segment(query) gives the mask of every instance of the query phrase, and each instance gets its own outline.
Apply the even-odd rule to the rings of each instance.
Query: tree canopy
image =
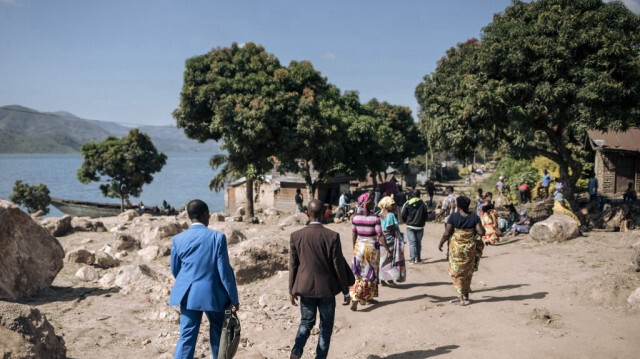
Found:
[[[281,122],[286,113],[283,101],[288,99],[281,81],[287,78],[286,73],[275,56],[266,52],[262,46],[250,43],[241,46],[234,42],[229,48],[214,48],[209,53],[191,58],[186,61],[183,86],[180,96],[180,106],[173,114],[177,121],[177,126],[184,129],[186,135],[201,142],[209,140],[223,140],[222,149],[227,151],[227,155],[213,157],[210,163],[214,169],[223,166],[211,182],[210,188],[219,190],[227,179],[244,176],[247,180],[247,214],[253,217],[253,182],[274,167],[272,156],[276,155],[276,148],[283,135]]]
[[[122,139],[111,136],[101,142],[93,142],[82,145],[81,152],[84,159],[82,166],[77,172],[77,177],[80,182],[85,184],[93,181],[106,182],[100,185],[100,189],[105,197],[120,198],[122,210],[124,206],[124,201],[128,200],[130,196],[137,197],[141,194],[143,185],[152,182],[154,173],[159,172],[166,163],[167,157],[164,153],[158,153],[149,136],[134,128]]]
[[[32,186],[19,180],[14,183],[13,192],[8,199],[14,203],[25,206],[29,214],[31,214],[42,210],[44,215],[50,212],[48,207],[51,201],[50,192],[47,186],[41,183],[37,186]]]
[[[444,146],[460,154],[467,154],[480,144],[492,149],[503,145],[514,158],[531,158],[543,155],[559,164],[561,180],[565,181],[570,192],[585,167],[582,148],[587,129],[623,130],[640,123],[640,20],[620,2],[607,3],[597,0],[541,0],[528,3],[515,1],[501,14],[496,14],[492,23],[485,27],[480,42],[473,40],[451,49],[439,63],[434,73],[426,77],[415,91],[421,110],[421,119],[427,123],[426,128],[433,128],[433,122],[446,137]]]
[[[203,142],[210,139],[223,141],[222,148],[227,154],[213,156],[210,163],[214,169],[221,168],[211,182],[210,188],[220,191],[228,180],[245,177],[247,181],[247,215],[253,216],[253,182],[273,169],[275,164],[280,172],[288,171],[300,174],[307,184],[308,198],[313,198],[316,187],[338,173],[363,177],[370,171],[384,171],[389,161],[398,161],[409,149],[402,138],[405,134],[416,135],[415,126],[403,130],[392,137],[393,126],[400,128],[413,122],[409,109],[376,102],[369,107],[361,104],[356,91],[342,93],[315,69],[309,61],[293,61],[285,68],[274,55],[267,53],[262,46],[251,43],[240,46],[234,43],[228,48],[216,48],[204,55],[187,59],[180,106],[174,113],[179,127],[184,129],[187,136]],[[396,147],[393,138],[398,140]]]

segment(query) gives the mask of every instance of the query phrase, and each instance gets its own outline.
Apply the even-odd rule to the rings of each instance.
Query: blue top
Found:
[[[548,187],[549,186],[552,179],[551,175],[547,173],[548,174],[543,174],[542,179],[542,183],[540,184],[544,187]]]
[[[596,195],[597,193],[598,182],[596,178],[595,177],[591,177],[588,181],[588,193],[591,195]]]
[[[390,232],[386,229],[389,227],[394,226],[398,227],[398,222],[396,216],[392,213],[388,213],[383,220],[381,217],[381,225],[384,232]]]
[[[476,213],[470,212],[466,217],[461,215],[458,211],[449,216],[447,223],[452,225],[456,228],[465,229],[475,228],[477,224],[481,222],[480,217]]]
[[[557,201],[562,202],[564,201],[564,197],[562,193],[558,192],[557,191],[554,195],[554,200]]]
[[[342,207],[347,205],[346,198],[345,194],[342,194],[339,198],[339,207]]]
[[[239,305],[238,295],[234,273],[229,261],[226,238],[222,233],[209,229],[201,224],[193,224],[189,229],[173,237],[170,261],[172,273],[176,280],[170,295],[169,305],[175,306],[180,305],[192,310],[223,312],[228,304]]]

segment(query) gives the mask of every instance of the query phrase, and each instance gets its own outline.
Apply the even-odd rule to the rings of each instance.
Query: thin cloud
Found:
[[[329,60],[334,60],[336,59],[336,55],[335,54],[330,52],[327,52],[322,55],[322,58]]]

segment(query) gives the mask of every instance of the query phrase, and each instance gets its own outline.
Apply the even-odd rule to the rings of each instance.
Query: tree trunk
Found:
[[[245,213],[248,218],[253,218],[254,216],[254,210],[253,193],[254,179],[251,179],[247,178],[246,183],[246,202]]]
[[[122,195],[120,196],[121,202],[121,213],[124,212],[124,195]]]
[[[371,172],[371,174],[373,190],[375,192],[378,186],[377,180],[375,172]]]
[[[310,175],[305,175],[304,177],[306,189],[307,191],[307,202],[311,201],[313,199],[315,190],[315,184]]]

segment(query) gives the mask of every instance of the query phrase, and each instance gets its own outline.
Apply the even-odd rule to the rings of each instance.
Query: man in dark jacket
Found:
[[[412,198],[403,206],[401,213],[401,217],[407,226],[407,235],[410,246],[410,263],[415,264],[421,262],[421,243],[424,232],[424,228],[428,215],[427,205],[419,198],[421,194],[419,190],[414,190]]]
[[[304,347],[316,320],[316,312],[320,313],[319,336],[316,351],[316,358],[327,358],[334,322],[336,301],[335,296],[342,291],[343,297],[343,305],[350,304],[349,287],[351,279],[349,275],[350,270],[343,256],[339,234],[322,226],[323,214],[323,203],[319,200],[312,200],[308,206],[308,214],[311,221],[306,227],[292,233],[290,240],[289,282],[290,300],[293,306],[297,306],[296,300],[300,297],[301,321],[291,353],[290,359],[301,358]]]

